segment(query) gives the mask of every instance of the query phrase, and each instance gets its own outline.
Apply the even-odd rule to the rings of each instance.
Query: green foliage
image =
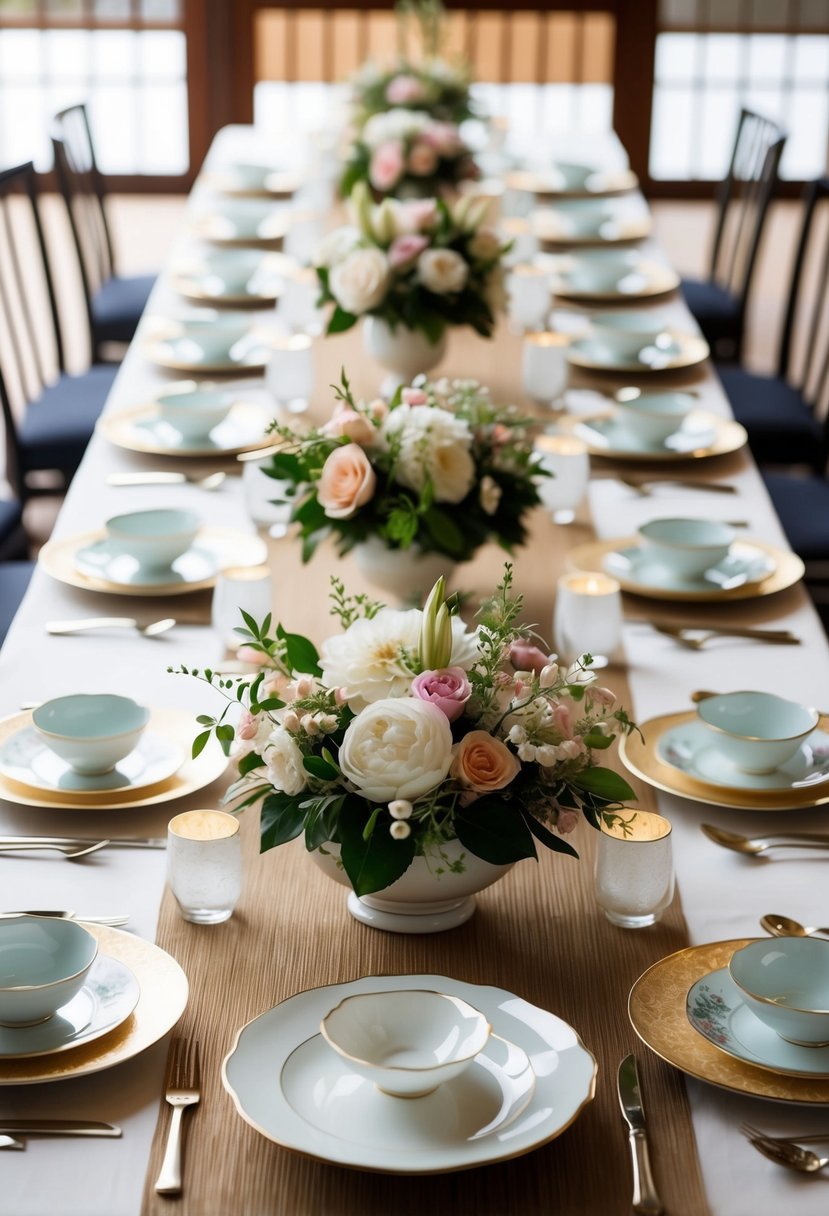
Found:
[[[366,826],[366,805],[362,799],[347,797],[340,811],[338,832],[343,866],[357,896],[370,894],[383,889],[399,878],[408,868],[415,855],[415,838],[411,836],[403,841],[394,840],[389,833],[390,818],[387,813],[376,814],[372,830],[367,839],[364,834]]]

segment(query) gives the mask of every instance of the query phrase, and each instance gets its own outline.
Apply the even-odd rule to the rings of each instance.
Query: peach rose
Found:
[[[333,519],[348,519],[372,498],[376,487],[376,477],[369,460],[360,446],[353,442],[337,448],[328,456],[317,484],[317,497],[327,516]]]
[[[467,733],[457,747],[449,773],[463,785],[480,793],[502,789],[511,783],[520,770],[520,762],[504,743],[483,730],[476,730]]]
[[[347,438],[363,447],[372,445],[376,437],[375,429],[368,420],[356,411],[349,408],[337,410],[332,417],[322,428],[323,434],[333,437],[343,437]]]

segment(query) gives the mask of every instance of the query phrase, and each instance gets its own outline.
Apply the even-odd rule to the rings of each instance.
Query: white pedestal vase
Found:
[[[441,574],[449,578],[455,563],[443,554],[434,552],[423,553],[415,544],[406,549],[391,549],[380,538],[373,538],[356,546],[353,551],[357,567],[364,578],[374,587],[397,600],[399,604],[421,603]]]
[[[401,385],[409,385],[416,375],[432,370],[443,357],[446,347],[446,332],[442,334],[436,343],[431,343],[421,331],[409,329],[399,324],[392,329],[382,318],[370,317],[365,318],[363,325],[363,340],[366,353],[390,372],[381,385],[381,395],[389,400]]]
[[[475,912],[475,894],[494,883],[511,869],[511,865],[494,865],[484,861],[464,848],[454,839],[442,847],[448,861],[454,861],[463,855],[463,873],[450,872],[436,852],[427,860],[423,857],[415,857],[407,871],[388,887],[374,894],[360,897],[350,890],[347,902],[348,910],[354,918],[372,927],[392,932],[416,934],[441,932],[464,924]],[[339,846],[328,842],[322,850],[311,854],[318,867],[341,885],[351,887],[345,872],[338,864]],[[439,867],[445,871],[439,876],[435,872]]]

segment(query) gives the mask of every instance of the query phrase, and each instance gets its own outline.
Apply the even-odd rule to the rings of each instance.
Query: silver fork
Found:
[[[774,645],[791,645],[800,644],[800,639],[788,630],[771,630],[734,627],[704,629],[704,627],[680,626],[652,623],[652,627],[658,632],[673,639],[679,645],[691,650],[700,650],[711,640],[723,637],[743,638]]]
[[[795,1136],[774,1136],[763,1131],[750,1123],[743,1122],[740,1126],[740,1130],[747,1138],[764,1140],[774,1145],[796,1145],[800,1143],[829,1143],[829,1133],[817,1133],[813,1135],[804,1134]]]
[[[165,1100],[173,1109],[164,1158],[155,1186],[156,1192],[164,1194],[176,1194],[182,1191],[181,1167],[182,1159],[181,1144],[182,1115],[186,1108],[198,1104],[200,1097],[200,1067],[198,1042],[182,1037],[175,1037],[171,1044],[167,1065]]]

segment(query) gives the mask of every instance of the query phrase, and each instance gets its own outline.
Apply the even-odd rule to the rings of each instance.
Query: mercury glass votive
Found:
[[[272,352],[266,370],[266,385],[277,403],[291,413],[297,414],[306,411],[314,388],[313,339],[308,333],[275,336],[271,341]]]
[[[510,324],[520,332],[545,329],[551,305],[551,295],[548,271],[528,263],[519,263],[508,273],[506,283],[508,298],[508,313]]]
[[[538,402],[549,406],[564,392],[568,374],[567,351],[571,341],[567,335],[546,331],[528,334],[524,337],[522,356],[522,385],[527,396]]]
[[[234,629],[242,625],[241,611],[246,612],[260,622],[273,609],[273,584],[269,567],[257,566],[227,568],[218,574],[213,594],[211,618],[212,627],[220,636],[223,643],[230,649],[237,649],[243,642]]]
[[[501,220],[498,226],[500,235],[505,242],[511,242],[511,248],[504,258],[505,264],[510,267],[519,264],[531,263],[539,249],[539,243],[528,219],[521,217],[506,217]]]
[[[193,923],[205,925],[221,923],[229,919],[241,895],[242,881],[242,861],[238,819],[225,812],[214,810],[191,810],[175,816],[168,824],[168,882],[183,918]]]
[[[621,585],[614,579],[602,573],[568,573],[558,578],[553,624],[553,633],[555,649],[568,660],[574,660],[587,653],[592,656],[594,669],[606,666],[611,655],[621,643],[622,625]]]
[[[595,868],[595,890],[596,900],[612,923],[625,928],[642,928],[656,923],[673,898],[674,876],[670,822],[660,815],[636,810],[621,812],[602,823]]]
[[[571,524],[575,518],[575,511],[585,495],[590,475],[590,464],[587,446],[580,440],[569,435],[544,434],[537,437],[534,444],[535,451],[540,457],[540,465],[550,476],[538,477],[537,486],[542,503],[557,524]]]

